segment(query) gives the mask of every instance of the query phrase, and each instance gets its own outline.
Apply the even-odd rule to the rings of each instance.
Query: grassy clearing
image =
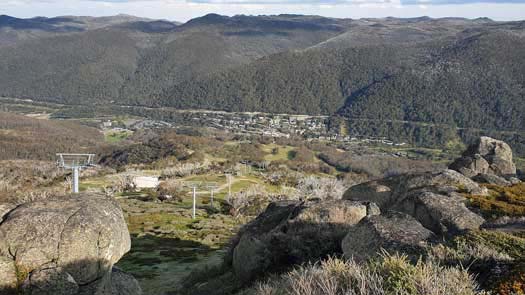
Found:
[[[146,291],[146,294],[171,294],[171,292],[176,292],[191,269],[208,265],[218,265],[222,262],[223,253],[219,251],[214,251],[205,245],[195,242],[175,239],[154,237],[149,235],[138,237],[132,235],[132,246],[131,251],[118,262],[117,266],[130,273],[140,282],[142,289]]]
[[[265,145],[262,145],[261,150],[268,154],[264,157],[265,160],[270,161],[289,160],[290,152],[294,150],[295,148],[291,146],[285,146],[273,144],[269,144]],[[276,153],[274,152],[272,151],[276,151]]]
[[[106,142],[111,143],[116,143],[120,142],[129,138],[133,133],[132,131],[121,131],[109,130],[104,133],[104,137]]]
[[[225,252],[221,249],[234,234],[242,220],[235,219],[231,216],[216,213],[207,206],[198,205],[196,219],[191,218],[191,203],[161,203],[142,201],[132,198],[118,199],[126,215],[129,230],[132,235],[132,245],[131,250],[124,258],[119,261],[118,266],[136,277],[147,294],[176,294],[178,288],[183,285],[184,278],[195,268],[215,267],[221,264]]]

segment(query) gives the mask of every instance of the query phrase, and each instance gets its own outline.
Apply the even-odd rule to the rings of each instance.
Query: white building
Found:
[[[160,182],[158,177],[138,176],[137,176],[133,178],[133,181],[135,188],[139,189],[156,188],[159,186]]]

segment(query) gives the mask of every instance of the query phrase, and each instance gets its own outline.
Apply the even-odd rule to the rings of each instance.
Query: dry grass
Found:
[[[255,293],[261,295],[302,295],[306,294],[317,295],[385,295],[389,294],[404,295],[470,295],[485,293],[477,291],[477,286],[472,276],[465,270],[461,268],[445,267],[431,261],[426,262],[420,261],[414,265],[410,263],[406,257],[385,255],[377,262],[366,264],[360,264],[352,260],[346,261],[335,258],[331,258],[316,264],[300,267],[284,275],[278,279],[257,285]]]
[[[62,184],[65,177],[66,172],[57,168],[54,162],[24,160],[13,160],[9,161],[0,161],[0,202],[10,202],[19,203],[34,199],[42,199],[45,194],[49,195],[52,192],[56,190],[63,190],[62,185],[58,188],[50,188],[54,184]],[[43,193],[44,190],[50,193]]]

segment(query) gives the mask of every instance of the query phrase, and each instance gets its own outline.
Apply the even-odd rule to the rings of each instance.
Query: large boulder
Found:
[[[421,254],[428,241],[434,238],[433,233],[421,225],[417,220],[410,216],[399,212],[388,212],[382,215],[368,216],[355,226],[350,228],[342,243],[342,249],[346,258],[353,258],[357,260],[364,260],[377,255],[383,250],[390,252],[399,252],[415,258]]]
[[[0,261],[10,261],[16,268],[17,284],[25,289],[27,293],[44,294],[83,294],[87,286],[97,291],[90,294],[121,294],[112,292],[110,288],[102,288],[98,285],[112,286],[111,276],[113,265],[126,253],[130,250],[130,236],[120,207],[114,199],[95,194],[82,194],[59,199],[52,199],[24,204],[11,210],[0,224]],[[12,276],[11,270],[0,270],[0,281]],[[134,294],[141,294],[139,287]],[[19,281],[25,279],[24,283]]]
[[[440,235],[455,235],[470,229],[479,229],[484,222],[483,218],[468,209],[465,205],[460,196],[454,194],[448,195],[438,194],[430,192],[416,192],[405,198],[395,206],[395,210],[411,215],[421,223],[425,227]]]
[[[502,141],[487,137],[481,137],[462,154],[462,157],[453,162],[449,167],[450,169],[458,171],[468,177],[473,177],[479,174],[492,174],[505,177],[516,175],[516,167],[513,161],[513,155],[512,150],[508,144]]]
[[[376,203],[383,210],[391,209],[393,205],[401,201],[412,192],[417,191],[430,191],[448,194],[452,192],[463,192],[480,195],[487,195],[487,189],[479,186],[476,182],[453,170],[445,170],[438,172],[430,172],[407,174],[398,175],[357,185],[350,188],[344,193],[343,199],[358,201],[367,201]]]
[[[269,270],[279,270],[287,267],[331,254],[341,252],[341,241],[350,227],[356,224],[369,214],[379,214],[379,208],[367,202],[358,202],[343,200],[333,200],[327,201],[311,200],[303,202],[295,202],[287,201],[271,203],[265,211],[242,229],[238,236],[237,242],[233,244],[231,256],[227,256],[226,261],[232,265],[236,275],[241,281],[249,281]]]
[[[365,183],[352,187],[344,194],[343,198],[356,201],[368,201],[376,203],[380,206],[382,211],[394,210],[406,213],[414,217],[427,228],[439,235],[448,235],[471,229],[478,229],[483,222],[483,218],[468,209],[465,205],[466,200],[460,193],[466,193],[483,195],[487,193],[487,189],[480,186],[469,178],[453,170],[446,170],[441,172],[431,173],[432,172],[400,175]]]

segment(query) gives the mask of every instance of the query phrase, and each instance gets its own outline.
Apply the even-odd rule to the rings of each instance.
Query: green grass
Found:
[[[223,174],[207,174],[205,175],[199,175],[191,176],[184,178],[183,177],[183,181],[202,182],[216,182],[220,184],[222,184],[226,183],[226,176]]]
[[[94,178],[82,179],[81,178],[79,185],[79,189],[80,191],[93,190],[101,190],[105,187],[109,186],[111,182],[109,180],[107,177],[92,177]]]
[[[117,143],[127,139],[133,132],[129,131],[107,131],[105,134],[105,141],[109,143]]]
[[[122,258],[117,265],[125,271],[133,275],[139,282],[146,294],[165,294],[175,292],[182,284],[184,279],[192,269],[203,267],[206,265],[218,265],[222,262],[223,252],[211,249],[207,246],[200,243],[186,240],[154,237],[149,235],[139,236],[134,235],[132,238],[132,244],[131,251]]]
[[[294,150],[295,148],[291,146],[285,146],[273,144],[270,144],[266,145],[262,145],[261,149],[265,152],[269,154],[265,155],[265,160],[270,161],[289,160],[290,152]],[[279,149],[278,150],[277,154],[272,154],[272,150],[275,148]]]

